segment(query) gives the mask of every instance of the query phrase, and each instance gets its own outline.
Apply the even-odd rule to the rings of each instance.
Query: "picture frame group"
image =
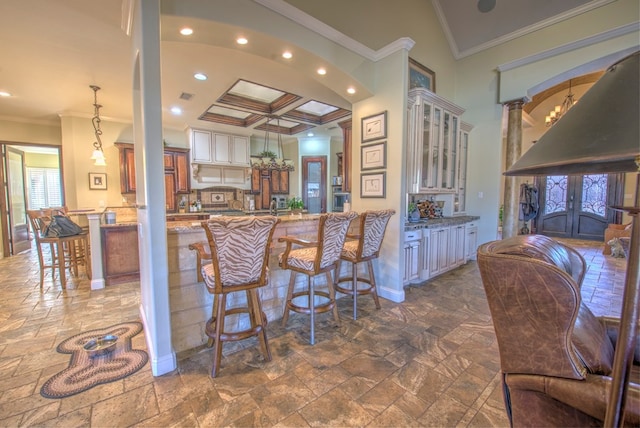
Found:
[[[387,110],[379,113],[362,118],[361,129],[361,170],[365,171],[385,169],[387,162],[387,127]],[[361,173],[360,194],[362,198],[386,198],[386,171],[374,172]]]

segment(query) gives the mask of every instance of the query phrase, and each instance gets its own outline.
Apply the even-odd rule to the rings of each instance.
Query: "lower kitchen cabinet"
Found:
[[[404,253],[405,259],[405,264],[403,284],[414,282],[420,278],[420,252],[422,232],[421,230],[417,230],[413,231],[406,231],[405,234]]]
[[[469,260],[474,260],[477,246],[477,225],[475,221],[451,225],[433,226],[429,228],[404,231],[404,267],[403,284],[415,283],[427,280],[435,277],[464,264]]]
[[[103,272],[106,285],[112,285],[132,281],[139,280],[139,252],[137,224],[117,225],[107,225],[101,227],[101,233]]]

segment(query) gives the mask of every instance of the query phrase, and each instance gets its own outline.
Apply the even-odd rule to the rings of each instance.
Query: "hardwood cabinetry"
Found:
[[[128,144],[115,142],[115,146],[119,148],[120,176],[120,185],[122,194],[130,194],[136,192],[135,163],[133,144]]]
[[[462,122],[460,116],[465,110],[423,88],[417,88],[409,91],[409,134],[407,173],[407,187],[409,193],[449,193],[454,194],[454,211],[457,214],[465,211],[467,152],[471,125]]]
[[[248,167],[250,164],[250,151],[249,138],[244,136],[240,136],[218,133],[206,130],[191,129],[191,141],[192,159],[193,163],[220,165],[227,166]]]
[[[285,171],[273,170],[271,173],[271,194],[289,194],[289,171]]]
[[[106,285],[112,285],[124,282],[139,280],[139,267],[138,236],[137,225],[133,224],[127,225],[102,226],[101,229],[103,273]]]
[[[172,212],[177,211],[177,196],[183,194],[188,194],[190,190],[189,165],[189,149],[175,148],[165,148],[163,157],[165,176],[165,189],[166,207],[167,211]],[[134,145],[127,143],[115,143],[119,150],[120,164],[120,177],[121,193],[126,194],[135,193],[136,189],[135,172]]]

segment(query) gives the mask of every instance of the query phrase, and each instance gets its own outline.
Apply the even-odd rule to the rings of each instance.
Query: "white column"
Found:
[[[91,259],[91,269],[92,273],[91,284],[91,290],[96,290],[105,288],[105,281],[103,275],[101,238],[100,233],[100,214],[87,214],[87,217],[89,225],[89,232]]]

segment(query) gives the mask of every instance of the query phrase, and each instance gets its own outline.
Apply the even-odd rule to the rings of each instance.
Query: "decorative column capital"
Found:
[[[509,110],[509,111],[514,110],[521,110],[523,106],[527,101],[526,99],[522,98],[521,99],[517,99],[508,101],[502,104],[508,106]]]

